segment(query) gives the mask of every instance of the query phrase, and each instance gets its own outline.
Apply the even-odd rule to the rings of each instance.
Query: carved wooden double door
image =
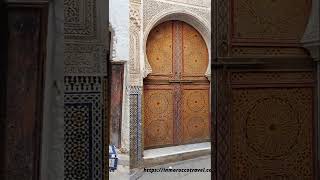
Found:
[[[205,43],[199,32],[189,25],[180,21],[167,21],[157,26],[150,32],[147,43],[147,53],[148,61],[152,69],[152,73],[145,79],[144,84],[144,142],[145,148],[151,148],[209,141],[210,135],[210,110],[209,106],[210,84],[205,75],[208,65],[208,51]]]

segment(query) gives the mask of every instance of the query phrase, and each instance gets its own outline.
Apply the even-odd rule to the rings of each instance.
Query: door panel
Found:
[[[182,98],[182,113],[183,135],[183,143],[187,143],[200,142],[206,139],[209,140],[210,134],[210,128],[209,130],[210,125],[209,93],[209,85],[183,85]]]
[[[124,64],[121,62],[112,62],[111,67],[111,91],[112,97],[111,95],[110,110],[110,129],[109,133],[110,141],[113,144],[117,147],[121,147],[121,128],[122,112],[123,92],[124,69]]]
[[[287,177],[284,179],[293,179],[293,177],[300,179],[311,179],[313,174],[312,163],[312,124],[313,112],[312,108],[313,100],[313,89],[302,87],[284,88],[281,87],[277,88],[261,88],[251,89],[243,88],[233,90],[233,121],[231,129],[232,158],[232,175],[233,179],[264,179],[269,176],[271,180],[281,177]]]
[[[316,148],[314,132],[315,128],[314,105],[315,93],[314,83],[315,78],[312,66],[311,61],[300,61],[298,65],[289,61],[277,60],[282,63],[273,62],[270,58],[264,67],[251,65],[250,69],[244,69],[243,67],[234,65],[219,69],[219,73],[217,79],[220,79],[218,85],[221,90],[217,97],[218,101],[216,135],[217,147],[217,165],[222,164],[224,166],[217,166],[216,179],[230,179],[234,180],[249,179],[315,179],[315,148]],[[268,68],[267,64],[273,63],[272,68]]]
[[[148,36],[147,48],[146,46],[148,60],[152,69],[152,75],[158,75],[167,76],[172,75],[173,70],[172,49],[172,23],[171,21],[163,23],[161,26],[155,28],[151,31],[149,37]]]
[[[46,42],[47,10],[47,3],[39,2],[36,1],[30,4],[18,2],[8,4],[8,59],[0,59],[6,62],[7,66],[5,87],[3,87],[7,93],[5,99],[1,99],[5,104],[4,123],[1,130],[5,136],[0,139],[2,152],[0,166],[0,179],[11,180],[19,179],[28,180],[38,180],[40,173],[41,128],[43,119],[42,114],[45,69],[44,68],[45,62]]]
[[[183,77],[190,76],[192,77],[197,76],[203,77],[207,69],[208,65],[208,51],[205,42],[199,32],[194,29],[194,28],[187,24],[183,24]]]
[[[173,130],[174,132],[173,125],[173,103],[174,99],[172,87],[167,85],[149,85],[144,87],[144,99],[145,103],[144,110],[144,120],[145,130],[144,134],[145,140],[145,148],[151,147],[164,146],[173,144]]]

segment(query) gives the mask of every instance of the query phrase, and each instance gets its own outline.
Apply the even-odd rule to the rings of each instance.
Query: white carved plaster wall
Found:
[[[133,86],[142,86],[141,69],[140,62],[141,52],[141,48],[142,32],[141,28],[142,18],[141,20],[142,9],[141,2],[138,0],[130,0],[130,24],[129,28],[130,34],[130,53],[129,51],[130,57],[130,85]]]

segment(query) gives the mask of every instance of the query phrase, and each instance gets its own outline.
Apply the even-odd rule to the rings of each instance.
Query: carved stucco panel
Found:
[[[65,65],[64,69],[65,75],[99,75],[106,74],[106,48],[105,41],[107,37],[105,29],[105,24],[107,16],[104,9],[106,6],[104,1],[86,0],[81,1],[69,0],[64,0],[64,13],[65,17],[64,26],[65,51],[64,64]]]
[[[142,38],[141,23],[142,19],[141,18],[141,3],[131,2],[130,5],[130,25],[129,29],[130,33],[130,38],[129,55],[130,53],[129,59],[130,85],[134,85],[132,86],[138,85],[142,83],[142,79],[140,67],[141,42]]]
[[[65,54],[64,58],[65,70],[65,74],[71,75],[88,74],[93,75],[97,75],[105,70],[106,72],[105,67],[101,66],[105,60],[105,49],[103,45],[80,44],[72,43],[66,43],[65,46]]]
[[[209,0],[195,0],[197,1],[193,0],[157,0],[160,1],[169,3],[180,4],[187,6],[192,6],[198,8],[209,8],[211,4],[211,1]]]
[[[163,14],[163,12],[178,11],[189,11],[206,21],[206,25],[210,26],[210,21],[211,17],[210,10],[210,5],[208,8],[192,7],[181,4],[177,4],[167,3],[170,1],[163,1],[151,0],[147,0],[149,1],[144,1],[143,6],[143,11],[144,31],[146,31],[147,26],[152,22],[152,18],[156,16],[158,14]]]

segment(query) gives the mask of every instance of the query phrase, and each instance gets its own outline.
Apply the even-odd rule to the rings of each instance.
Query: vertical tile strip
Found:
[[[142,142],[142,87],[135,86],[131,86],[130,89],[130,164],[131,168],[135,168],[142,164],[142,160],[143,145]]]

